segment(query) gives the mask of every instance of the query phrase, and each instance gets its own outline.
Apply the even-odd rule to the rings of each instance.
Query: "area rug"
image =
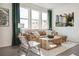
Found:
[[[69,42],[65,42],[67,43],[63,43],[62,46],[49,50],[47,50],[41,49],[41,56],[55,56],[71,48],[77,45],[79,43]]]

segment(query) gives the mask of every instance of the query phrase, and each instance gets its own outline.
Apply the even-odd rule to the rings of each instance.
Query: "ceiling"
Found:
[[[75,6],[79,6],[79,3],[32,3],[41,7],[48,8],[50,9],[63,6],[68,5],[68,6],[71,5]]]

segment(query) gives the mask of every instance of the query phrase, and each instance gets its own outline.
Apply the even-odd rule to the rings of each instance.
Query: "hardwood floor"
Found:
[[[26,54],[21,51],[20,53],[16,52],[19,50],[18,47],[3,47],[5,48],[0,48],[0,56],[20,56]],[[79,45],[77,45],[67,50],[62,53],[57,55],[58,56],[68,56],[72,54],[74,54],[78,56],[79,56]],[[39,56],[31,52],[29,52],[29,56]]]
[[[56,56],[68,56],[72,54],[76,54],[74,55],[79,56],[79,44],[69,49],[62,53]]]
[[[21,51],[19,51],[18,47],[3,47],[3,48],[0,48],[0,56],[22,56],[22,55],[26,55],[24,52]],[[37,55],[31,52],[30,51],[28,56],[36,56]],[[18,51],[19,51],[19,52]]]

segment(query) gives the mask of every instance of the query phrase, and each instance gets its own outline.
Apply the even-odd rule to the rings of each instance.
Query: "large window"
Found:
[[[43,12],[42,13],[42,29],[48,29],[48,19],[47,21],[48,17],[47,19],[47,13]]]
[[[39,11],[35,10],[31,10],[32,21],[31,26],[32,24],[32,29],[39,29]]]
[[[24,8],[21,8],[20,6],[20,23],[24,24],[24,28],[28,28],[28,9]]]
[[[24,24],[24,28],[27,29],[48,29],[48,19],[47,12],[43,12],[39,10],[28,8],[26,8],[20,7],[20,23]]]

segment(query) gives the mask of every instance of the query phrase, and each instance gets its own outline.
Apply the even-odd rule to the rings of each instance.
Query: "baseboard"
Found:
[[[0,45],[0,48],[5,47],[11,46],[11,44],[8,44],[4,45]]]

